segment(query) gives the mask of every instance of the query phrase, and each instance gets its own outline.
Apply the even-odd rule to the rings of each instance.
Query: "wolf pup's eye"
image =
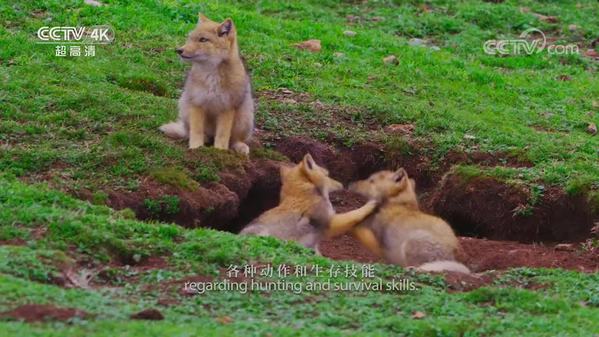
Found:
[[[200,42],[207,42],[210,40],[204,37],[201,37],[197,40]]]

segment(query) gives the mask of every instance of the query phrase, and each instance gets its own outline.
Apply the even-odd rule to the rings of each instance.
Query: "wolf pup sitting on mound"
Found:
[[[278,206],[265,212],[243,229],[240,234],[250,234],[277,237],[281,239],[297,241],[307,247],[313,249],[318,253],[318,245],[321,239],[335,236],[345,233],[362,221],[376,209],[376,201],[370,201],[360,208],[346,213],[336,214],[334,209],[329,199],[329,193],[344,188],[341,183],[330,178],[326,169],[317,165],[310,154],[306,154],[302,161],[292,168],[281,166],[281,172],[282,186],[280,196],[280,202]]]
[[[189,148],[194,149],[204,145],[210,139],[214,138],[214,147],[220,149],[232,149],[243,154],[249,154],[249,148],[246,143],[252,133],[254,125],[254,109],[249,77],[246,72],[239,53],[235,28],[230,18],[221,23],[214,22],[199,13],[199,22],[196,28],[190,33],[186,43],[176,50],[182,59],[192,63],[192,67],[187,77],[182,95],[179,101],[179,120],[161,126],[160,130],[170,137],[177,138],[189,138]]]
[[[401,168],[395,172],[389,171],[382,171],[371,175],[368,179],[356,182],[350,185],[349,189],[381,203],[378,211],[370,216],[353,230],[353,234],[368,248],[391,263],[400,265],[404,267],[415,266],[420,270],[429,271],[450,271],[466,273],[470,273],[468,268],[454,259],[454,255],[459,248],[459,243],[451,227],[442,219],[420,211],[415,189],[415,181],[409,178],[405,170]]]

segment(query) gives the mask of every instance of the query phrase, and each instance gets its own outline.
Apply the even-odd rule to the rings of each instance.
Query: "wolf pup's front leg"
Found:
[[[360,225],[353,229],[352,233],[354,237],[358,239],[362,244],[373,252],[379,257],[383,257],[384,252],[379,241],[374,234],[370,228]]]
[[[329,238],[337,236],[346,232],[350,230],[354,227],[359,223],[366,219],[369,215],[373,213],[377,207],[378,202],[371,200],[361,207],[355,210],[344,213],[338,214],[333,215],[330,220],[328,229],[325,235]]]
[[[230,110],[222,113],[217,117],[216,126],[216,131],[215,138],[214,147],[218,149],[228,150],[231,137],[231,133],[233,126],[235,114],[234,110]]]
[[[199,147],[204,146],[205,138],[205,118],[206,120],[205,112],[202,108],[195,106],[188,106],[187,109],[189,109],[189,127],[190,131],[189,136],[189,149],[195,149]]]

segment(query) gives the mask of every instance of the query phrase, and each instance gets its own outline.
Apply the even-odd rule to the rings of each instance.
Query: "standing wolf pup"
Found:
[[[214,147],[226,150],[230,148],[242,154],[249,154],[248,140],[252,133],[254,125],[254,108],[249,77],[246,72],[239,53],[235,28],[231,19],[227,19],[221,23],[214,22],[200,13],[197,27],[189,35],[185,44],[176,50],[182,59],[192,63],[192,67],[186,79],[183,93],[179,101],[179,120],[161,126],[160,130],[170,137],[177,138],[189,138],[189,148],[194,149],[205,145],[208,140],[214,138]]]
[[[327,170],[317,165],[310,154],[306,154],[302,161],[292,168],[281,166],[281,173],[282,184],[280,196],[280,202],[278,206],[265,212],[243,229],[239,234],[250,234],[266,236],[272,236],[287,240],[294,240],[307,247],[313,249],[318,253],[318,244],[323,239],[343,234],[362,221],[376,209],[376,201],[370,201],[360,208],[346,213],[336,214],[334,209],[329,199],[329,193],[344,188],[341,183],[330,178]]]
[[[364,221],[353,230],[353,234],[368,248],[391,263],[400,265],[404,267],[413,266],[425,271],[450,271],[466,273],[471,273],[465,265],[455,261],[454,255],[459,248],[459,243],[451,227],[442,219],[425,213],[420,210],[415,190],[415,181],[409,178],[405,170],[401,168],[395,172],[389,171],[382,171],[371,175],[368,179],[356,182],[350,185],[349,189],[362,195],[381,202],[379,210]]]

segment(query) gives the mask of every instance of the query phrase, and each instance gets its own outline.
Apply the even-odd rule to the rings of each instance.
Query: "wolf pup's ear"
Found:
[[[220,25],[218,28],[218,36],[221,37],[227,35],[229,35],[233,28],[233,23],[231,19],[229,18],[222,23]]]
[[[398,183],[402,181],[404,177],[407,177],[407,173],[404,168],[400,168],[394,173],[393,177],[394,181]]]
[[[202,13],[198,13],[198,20],[199,18],[198,24],[200,24],[204,22],[210,21],[210,19],[203,14]]]
[[[308,170],[313,170],[316,165],[315,161],[309,153],[307,153],[304,157],[302,162],[305,169]]]

